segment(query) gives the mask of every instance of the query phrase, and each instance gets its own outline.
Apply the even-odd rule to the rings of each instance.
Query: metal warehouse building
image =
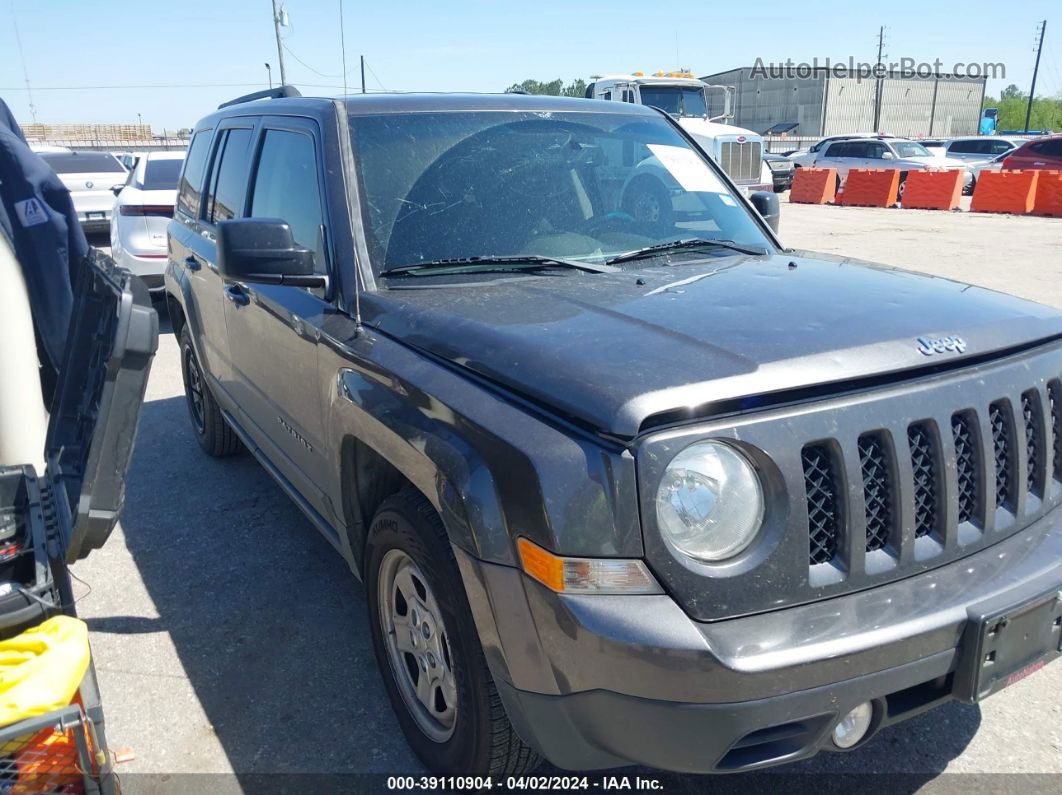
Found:
[[[895,72],[878,79],[835,67],[806,69],[807,77],[764,72],[768,70],[745,67],[701,77],[708,84],[734,86],[732,110],[735,125],[760,132],[782,122],[796,122],[800,125],[790,132],[792,136],[823,136],[836,134],[877,131],[900,136],[917,137],[966,135],[978,133],[986,79],[962,77],[944,74],[923,77]],[[711,110],[714,115],[723,113],[721,92],[710,92],[710,98],[720,106]],[[880,86],[879,122],[874,124],[879,82]]]

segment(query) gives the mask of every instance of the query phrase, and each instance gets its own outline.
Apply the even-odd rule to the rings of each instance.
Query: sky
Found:
[[[499,91],[523,79],[588,78],[593,74],[687,68],[700,76],[762,62],[876,60],[878,27],[886,26],[886,62],[910,57],[920,62],[1003,62],[1007,78],[988,82],[989,95],[1013,82],[1027,92],[1032,74],[1037,23],[1049,20],[1036,95],[1062,97],[1062,4],[1057,0],[1026,0],[1001,6],[995,1],[854,3],[775,2],[638,2],[474,0],[380,2],[342,1],[349,91],[360,91],[359,54],[366,56],[368,90]],[[28,75],[37,120],[46,123],[136,123],[139,117],[155,131],[190,127],[224,100],[267,87],[266,61],[271,64],[274,82],[280,79],[270,0],[174,0],[159,3],[110,0],[9,0],[0,4],[0,94],[22,123],[33,121],[25,82]],[[286,0],[290,25],[282,30],[287,78],[305,94],[336,95],[343,93],[339,14],[342,0]],[[19,58],[16,23],[25,59]]]

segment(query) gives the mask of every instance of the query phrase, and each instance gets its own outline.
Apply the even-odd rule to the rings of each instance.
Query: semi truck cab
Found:
[[[586,91],[587,98],[625,102],[656,107],[670,114],[722,168],[743,193],[773,190],[773,177],[763,159],[764,143],[761,135],[729,124],[731,87],[706,84],[687,71],[676,72],[658,72],[649,77],[639,72],[628,75],[594,76]],[[722,115],[710,116],[709,91],[723,91],[724,106]]]

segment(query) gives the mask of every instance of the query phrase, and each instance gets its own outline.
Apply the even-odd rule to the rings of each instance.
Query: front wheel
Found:
[[[637,222],[647,228],[663,234],[674,226],[674,214],[670,195],[664,185],[654,177],[640,176],[629,185],[623,203],[623,210]]]
[[[395,714],[410,746],[431,772],[446,775],[518,775],[537,767],[541,757],[521,740],[509,721],[485,661],[457,565],[441,520],[423,495],[407,489],[385,500],[375,515],[370,529],[366,559],[366,583],[370,624],[377,661]]]

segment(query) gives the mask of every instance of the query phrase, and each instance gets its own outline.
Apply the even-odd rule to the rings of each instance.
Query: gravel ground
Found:
[[[406,774],[422,772],[396,726],[373,658],[362,591],[346,566],[263,471],[248,455],[218,462],[201,454],[192,436],[184,404],[176,342],[166,320],[149,384],[121,523],[105,548],[73,567],[81,581],[79,612],[89,623],[112,747],[127,746],[136,757],[118,768],[127,790],[259,791],[280,780],[258,774],[349,773]],[[828,754],[772,772],[717,779],[638,772],[679,791],[777,789],[820,792],[827,782],[892,791],[958,791],[982,786],[1005,791],[1057,791],[1062,758],[1062,664],[1056,664],[978,706],[952,704],[885,731],[865,747],[849,754]],[[849,254],[1004,290],[1062,307],[1062,220],[783,204],[782,239],[788,246]],[[1013,774],[985,779],[940,773]],[[308,790],[311,779],[300,779],[294,790]]]

